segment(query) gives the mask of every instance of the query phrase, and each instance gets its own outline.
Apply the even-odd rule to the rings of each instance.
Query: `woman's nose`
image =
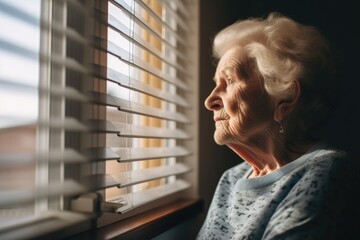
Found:
[[[217,110],[222,108],[223,106],[222,100],[221,99],[217,92],[216,88],[215,88],[206,99],[204,103],[206,108],[211,111]]]

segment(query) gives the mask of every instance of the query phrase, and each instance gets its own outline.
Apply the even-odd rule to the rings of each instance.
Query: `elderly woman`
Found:
[[[206,108],[213,112],[215,127],[214,138],[217,144],[226,145],[245,161],[225,172],[219,182],[205,222],[197,237],[199,239],[344,239],[337,236],[347,236],[345,230],[348,223],[344,218],[347,196],[343,181],[348,167],[346,154],[319,140],[319,129],[329,118],[335,104],[335,96],[332,88],[335,78],[334,63],[327,40],[313,27],[302,25],[293,20],[273,12],[267,19],[250,19],[237,22],[218,33],[214,39],[213,48],[214,56],[219,59],[214,79],[215,87],[204,103]]]

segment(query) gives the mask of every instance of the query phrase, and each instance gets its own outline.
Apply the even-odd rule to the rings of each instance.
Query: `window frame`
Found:
[[[98,228],[103,227],[115,222],[121,225],[126,225],[125,219],[130,219],[130,217],[135,216],[142,227],[148,228],[148,222],[144,221],[144,216],[155,216],[161,214],[160,218],[152,218],[151,222],[159,222],[169,219],[180,215],[184,217],[178,219],[178,223],[189,217],[194,217],[201,209],[202,203],[197,196],[197,186],[198,130],[198,81],[192,81],[191,89],[194,91],[191,97],[191,102],[193,105],[191,112],[191,117],[194,121],[194,125],[188,127],[189,131],[193,133],[192,138],[187,144],[193,153],[187,162],[191,165],[193,171],[188,177],[193,184],[193,187],[185,192],[177,193],[165,198],[121,215],[102,213],[101,218],[106,220],[97,221]],[[82,214],[69,212],[62,212],[57,210],[69,210],[69,199],[61,197],[54,202],[41,201],[38,211],[42,211],[46,209],[54,210],[40,217],[38,221],[31,222],[28,224],[20,226],[21,230],[16,232],[9,231],[10,235],[14,234],[20,238],[23,236],[29,237],[28,232],[36,232],[34,237],[51,237],[57,238],[76,236],[77,233],[85,231],[94,231],[94,224],[96,219],[86,214]],[[197,33],[192,35],[189,41],[193,43],[193,48],[198,49],[199,21],[197,12],[199,7],[199,1],[191,2],[187,3],[195,6],[192,11],[194,26],[193,31]],[[198,51],[190,51],[192,55],[188,58],[193,60],[189,70],[194,77],[198,76],[198,57]],[[76,172],[70,171],[60,163],[54,170],[59,171],[55,175],[61,178],[71,176],[76,178]],[[96,174],[104,171],[104,167],[103,162],[95,165],[91,168],[79,169],[82,173],[87,173]],[[87,54],[87,57],[94,56],[94,64],[97,61],[106,61],[106,57],[99,52],[90,50]],[[40,129],[40,133],[39,146],[45,146],[44,142],[46,138],[51,138],[50,134],[47,129]],[[100,25],[98,26],[94,23],[94,33],[91,27],[83,30],[89,34],[103,34],[104,30]],[[103,8],[104,1],[100,0],[94,0],[90,3],[86,2],[94,8],[98,7]],[[50,80],[50,72],[47,65],[40,70],[42,76],[46,76]],[[50,45],[46,44],[42,45],[46,51],[46,55],[52,53]],[[44,180],[44,176],[48,176],[48,169],[44,172],[40,174],[40,182]],[[81,138],[81,146],[88,144],[89,138]],[[42,35],[42,42],[47,43],[49,40],[49,36]],[[50,114],[45,112],[40,114],[48,121]],[[48,5],[44,4],[43,8],[49,11],[51,4]],[[102,117],[104,113],[102,109],[94,113],[99,113]],[[42,154],[49,149],[46,147],[41,149]],[[48,83],[44,83],[43,88],[49,88]],[[127,235],[135,229],[128,228]],[[48,106],[49,101],[40,103]],[[52,219],[54,222],[47,222],[47,219]],[[59,146],[62,150],[66,146]],[[68,222],[62,226],[61,222]],[[66,1],[60,1],[64,5]],[[153,230],[152,237],[155,232],[160,233]],[[67,221],[72,218],[74,221]],[[52,2],[50,0],[43,2]],[[173,209],[171,211],[165,208]],[[76,107],[73,111],[77,111]]]

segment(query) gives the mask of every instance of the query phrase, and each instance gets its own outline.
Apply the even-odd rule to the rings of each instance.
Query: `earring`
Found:
[[[282,134],[283,134],[285,130],[284,129],[280,121],[279,122],[279,133]]]

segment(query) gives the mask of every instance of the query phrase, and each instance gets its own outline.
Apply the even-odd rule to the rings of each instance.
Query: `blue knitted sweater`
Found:
[[[301,157],[273,172],[264,176],[248,179],[247,177],[251,171],[251,167],[248,163],[244,162],[226,171],[220,179],[205,221],[197,237],[198,240],[235,239],[297,239],[301,240],[312,239],[346,239],[338,237],[346,235],[343,226],[347,225],[344,213],[348,198],[345,180],[348,169],[347,158],[344,152],[326,147],[320,143]]]

